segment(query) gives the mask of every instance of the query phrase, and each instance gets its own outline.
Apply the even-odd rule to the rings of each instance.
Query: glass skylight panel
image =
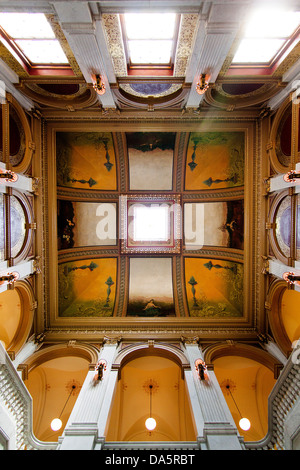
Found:
[[[55,37],[54,33],[51,27],[44,14],[34,13],[0,13],[0,25],[10,37],[14,39],[35,38],[45,38],[49,39]]]
[[[13,41],[32,64],[67,64],[68,60],[48,21],[44,14],[36,13],[0,13],[0,25],[5,32],[9,37]]]
[[[131,63],[147,64],[145,63],[154,64],[165,64],[170,62],[172,45],[172,41],[159,41],[161,40],[149,41],[144,40],[142,41],[129,41],[128,44],[130,53]]]
[[[245,32],[245,37],[277,38],[288,38],[295,31],[299,24],[300,20],[300,12],[292,11],[285,11],[278,9],[269,10],[263,9],[253,13],[247,25]]]
[[[169,226],[168,207],[162,206],[152,206],[148,207],[144,206],[138,206],[134,208],[134,222],[133,239],[136,241],[164,241],[168,240],[169,234]]]
[[[127,44],[128,45],[130,62],[134,64],[166,64],[170,63],[174,40],[176,19],[176,14],[160,13],[162,14],[143,14],[137,13],[135,14],[125,14],[124,16]]]
[[[295,31],[299,25],[300,19],[300,12],[296,11],[288,11],[272,6],[271,9],[262,8],[255,11],[250,17],[245,29],[244,38],[242,39],[238,49],[233,59],[233,63],[266,64],[270,63],[275,56],[279,53],[282,48]]]
[[[68,60],[63,51],[58,41],[56,40],[16,40],[15,42],[24,53],[31,63],[36,64],[55,64],[68,63]]]
[[[234,57],[233,62],[238,63],[269,63],[283,45],[286,40],[280,39],[243,39],[241,42],[237,52]]]
[[[174,35],[175,22],[176,16],[175,14],[169,14],[165,13],[159,14],[142,14],[138,13],[136,14],[128,14],[124,15],[126,27],[126,31],[128,39],[172,39]]]

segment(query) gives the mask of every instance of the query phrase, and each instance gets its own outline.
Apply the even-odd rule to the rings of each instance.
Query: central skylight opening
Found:
[[[133,237],[134,241],[167,241],[169,237],[169,219],[168,212],[169,210],[167,206],[155,205],[149,206],[134,206],[134,224]]]
[[[299,26],[300,20],[300,11],[285,11],[281,9],[277,9],[272,6],[271,9],[262,8],[254,12],[246,25],[244,36],[234,57],[233,63],[257,63],[266,64],[271,62],[272,60],[280,51]]]
[[[172,55],[174,47],[174,41],[176,29],[176,14],[169,13],[153,14],[130,13],[124,15],[124,20],[126,35],[129,58],[131,64],[169,64],[172,59]]]
[[[3,33],[0,38],[4,43],[8,43],[11,48],[16,51],[19,50],[27,59],[32,64],[67,64],[68,60],[45,15],[38,13],[0,13],[0,23]]]

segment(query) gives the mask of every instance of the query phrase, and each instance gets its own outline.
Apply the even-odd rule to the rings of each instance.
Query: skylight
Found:
[[[164,241],[168,240],[169,236],[169,226],[168,207],[166,206],[152,205],[148,207],[146,206],[138,206],[134,207],[134,228],[133,239],[136,241]]]
[[[10,40],[10,45],[15,44],[18,48],[32,64],[67,64],[68,60],[63,51],[59,42],[56,38],[52,29],[44,14],[36,13],[0,13],[0,25],[6,34],[6,40]]]
[[[300,12],[290,11],[285,11],[272,7],[272,9],[259,9],[252,14],[246,26],[244,36],[234,57],[233,63],[262,63],[266,64],[270,62],[286,43],[291,36],[296,30],[300,22]]]
[[[169,64],[171,61],[174,42],[176,19],[176,14],[165,13],[157,14],[145,14],[137,13],[135,14],[125,14],[124,19],[129,57],[131,64]]]

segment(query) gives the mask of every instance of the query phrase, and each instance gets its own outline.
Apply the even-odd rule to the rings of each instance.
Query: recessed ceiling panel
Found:
[[[191,317],[208,318],[222,318],[241,317],[243,314],[243,264],[232,262],[225,260],[205,258],[185,258],[185,276],[186,290],[189,312]]]
[[[244,182],[244,133],[240,132],[208,132],[204,133],[192,133],[191,132],[187,152],[185,186],[186,190],[201,190],[225,188],[237,186],[242,186]]]
[[[116,164],[114,147],[111,133],[93,132],[58,132],[56,135],[56,152],[57,174],[57,185],[61,186],[86,189],[117,190],[117,185]]]
[[[117,258],[98,258],[96,259],[85,259],[78,261],[62,263],[58,265],[58,302],[59,316],[64,317],[90,317],[99,318],[112,316],[114,307],[116,287],[117,267]]]
[[[164,317],[175,316],[175,310],[173,296],[172,263],[172,258],[153,258],[130,258],[130,265],[129,292],[129,299],[127,313],[128,316],[146,317]]]
[[[175,140],[175,133],[148,133],[139,132],[135,133],[126,133],[129,163],[130,190],[157,190],[168,191],[172,190],[173,172],[173,164]]]

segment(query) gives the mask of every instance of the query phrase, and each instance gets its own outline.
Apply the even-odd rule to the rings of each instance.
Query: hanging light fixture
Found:
[[[62,423],[61,419],[60,419],[65,408],[72,394],[76,388],[76,385],[73,384],[71,387],[71,390],[68,397],[60,414],[58,418],[54,418],[51,422],[51,428],[53,431],[57,431],[62,427]]]
[[[152,416],[152,392],[153,386],[150,382],[149,386],[150,396],[150,411],[149,418],[146,419],[145,424],[146,428],[150,431],[153,431],[156,427],[156,421]]]
[[[251,424],[248,418],[243,417],[233,397],[230,386],[228,383],[225,387],[229,392],[234,403],[237,409],[240,416],[239,425],[242,430],[247,431],[250,429],[251,425]]]
[[[205,93],[209,87],[208,79],[206,75],[207,74],[201,74],[199,81],[196,86],[196,89],[197,93],[201,95]]]
[[[92,74],[93,86],[93,87],[97,94],[102,95],[104,94],[106,90],[102,78],[99,74]]]

